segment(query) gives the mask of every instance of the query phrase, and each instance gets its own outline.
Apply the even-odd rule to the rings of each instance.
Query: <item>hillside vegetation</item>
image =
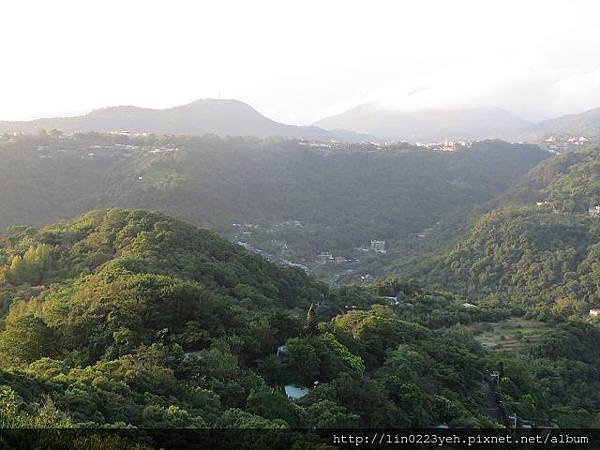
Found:
[[[22,424],[95,426],[99,425],[159,427],[272,427],[395,426],[421,425],[450,420],[468,423],[487,423],[481,411],[476,380],[484,375],[483,351],[473,339],[454,330],[434,332],[420,324],[406,321],[382,304],[381,297],[366,291],[331,291],[298,270],[280,268],[210,233],[158,214],[114,209],[89,213],[77,219],[37,230],[29,228],[12,228],[0,243],[1,291],[12,299],[0,335],[1,401],[15,409],[7,419]],[[284,383],[312,386],[317,379],[320,383],[300,405],[286,398],[281,387]],[[343,305],[359,301],[362,309],[346,313]],[[392,367],[405,365],[406,377],[398,378]],[[275,356],[277,347],[288,342],[284,358]],[[417,293],[406,292],[415,300]],[[362,379],[366,370],[372,375]]]
[[[490,303],[520,305],[542,317],[551,316],[567,317],[573,315],[587,315],[588,310],[600,304],[600,267],[598,263],[600,240],[600,218],[589,213],[588,209],[600,203],[600,148],[593,148],[585,151],[567,154],[543,162],[530,173],[527,181],[500,199],[498,208],[478,220],[466,237],[444,256],[438,257],[431,269],[426,269],[428,280]]]
[[[433,152],[402,145],[381,148],[354,146],[310,146],[296,141],[206,137],[132,137],[86,134],[63,139],[46,135],[14,138],[0,142],[0,153],[3,163],[0,167],[0,227],[25,224],[39,226],[98,208],[115,207],[154,209],[231,236],[238,231],[232,223],[256,225],[244,239],[259,246],[271,245],[271,241],[286,242],[296,258],[312,258],[321,251],[332,251],[343,254],[374,239],[386,239],[390,245],[414,235],[453,214],[486,202],[503,192],[537,163],[550,155],[534,146],[514,145],[496,141],[477,143],[471,150],[453,153]],[[298,227],[279,226],[294,221],[299,221]]]
[[[596,327],[576,322],[548,331],[542,341],[521,348],[519,355],[489,354],[463,325],[475,326],[507,319],[513,311],[494,307],[464,308],[462,299],[390,279],[366,287],[348,286],[332,290],[296,269],[280,268],[212,234],[157,213],[112,209],[88,213],[76,219],[39,229],[13,227],[0,241],[0,291],[10,305],[0,328],[0,427],[15,428],[44,427],[110,428],[285,428],[420,427],[445,424],[455,427],[501,426],[487,414],[483,389],[490,369],[502,370],[500,390],[506,410],[538,423],[586,427],[597,422],[600,403],[598,370],[600,333]],[[289,398],[283,386],[303,391],[303,398]],[[575,376],[579,383],[566,383]]]

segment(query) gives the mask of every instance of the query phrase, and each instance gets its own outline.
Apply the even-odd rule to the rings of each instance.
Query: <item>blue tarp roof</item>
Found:
[[[298,399],[302,398],[307,395],[308,395],[309,391],[309,389],[308,388],[292,385],[286,385],[284,388],[286,395],[290,398],[294,399]]]

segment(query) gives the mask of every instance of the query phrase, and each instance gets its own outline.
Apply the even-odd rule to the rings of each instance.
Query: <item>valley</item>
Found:
[[[88,133],[70,136],[41,134],[5,138],[0,144],[0,153],[7,163],[0,168],[0,184],[7,192],[0,200],[0,227],[25,224],[41,225],[93,209],[115,206],[155,209],[212,229],[236,242],[242,242],[280,259],[304,266],[330,280],[352,268],[354,276],[368,275],[357,268],[368,261],[383,259],[385,254],[361,249],[370,247],[372,241],[383,240],[386,251],[421,257],[423,247],[436,248],[450,235],[444,227],[499,195],[540,161],[552,155],[533,146],[492,141],[476,142],[467,151],[439,152],[401,143],[382,147],[362,144],[335,146],[311,146],[296,140],[204,137],[137,136]],[[330,254],[332,259],[319,258],[320,254]]]

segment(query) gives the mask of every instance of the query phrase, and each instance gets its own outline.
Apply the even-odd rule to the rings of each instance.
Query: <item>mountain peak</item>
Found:
[[[22,122],[0,122],[0,132],[15,132],[34,133],[42,129],[56,129],[66,132],[111,132],[117,130],[126,130],[132,132],[175,135],[195,135],[214,134],[222,136],[252,136],[260,138],[273,137],[280,137],[312,140],[369,141],[375,140],[370,136],[360,136],[348,131],[328,131],[315,127],[304,127],[289,125],[271,120],[246,103],[233,99],[221,99],[205,98],[183,105],[162,109],[142,108],[130,105],[125,105],[101,108],[82,116],[40,119]]]
[[[185,110],[204,113],[208,112],[213,113],[234,113],[258,116],[267,120],[271,120],[267,118],[252,106],[242,101],[234,99],[222,99],[207,98],[203,99],[199,99],[187,104],[166,109],[169,110]]]
[[[377,103],[366,103],[358,106],[342,114],[325,118],[319,121],[315,125],[328,129],[342,128],[361,133],[365,133],[387,138],[414,141],[428,141],[441,140],[446,138],[479,139],[504,137],[507,133],[524,127],[529,124],[517,115],[496,107],[482,107],[457,110],[445,109],[432,109],[413,111],[406,111],[389,108]]]
[[[109,117],[114,115],[135,114],[145,110],[144,109],[136,106],[130,105],[119,105],[117,106],[110,106],[97,109],[91,111],[87,116],[98,117]]]

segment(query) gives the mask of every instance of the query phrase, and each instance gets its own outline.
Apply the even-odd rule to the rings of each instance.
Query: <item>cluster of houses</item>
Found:
[[[561,137],[562,136],[550,136],[543,141],[548,144],[568,143],[574,145],[585,145],[588,141],[587,137],[580,136],[582,137],[565,136]]]
[[[388,141],[376,142],[372,141],[368,142],[339,142],[333,139],[328,141],[311,141],[303,140],[297,141],[300,145],[324,150],[328,153],[332,151],[370,152],[383,151],[389,151],[405,149],[409,149],[413,147],[413,145],[407,141]],[[460,146],[460,142],[464,142],[465,146],[471,145],[463,141],[460,141],[453,143],[448,142],[447,151],[451,151],[452,144],[458,146],[452,150],[457,150]],[[430,144],[419,144],[423,147]],[[439,145],[444,143],[435,143]]]
[[[442,142],[437,142],[423,143],[417,142],[415,146],[429,150],[438,151],[451,152],[468,149],[472,146],[471,142],[463,140],[454,141],[446,139]]]
[[[274,247],[277,247],[281,249],[282,250],[287,250],[289,249],[288,242],[285,240],[272,239],[271,241],[271,245]]]
[[[260,226],[256,224],[247,223],[241,224],[236,223],[232,223],[233,227],[238,229],[241,235],[243,235],[248,236],[252,234],[252,230],[257,230]]]
[[[386,242],[383,240],[371,240],[370,243],[370,250],[371,250],[377,253],[385,254],[386,252]]]
[[[600,217],[600,205],[593,205],[588,208],[587,212],[589,216],[594,217]],[[543,207],[551,205],[551,203],[547,201],[537,201],[536,204],[537,207]],[[557,210],[554,211],[557,212]]]
[[[586,145],[589,143],[589,139],[583,136],[556,136],[552,135],[543,140],[543,144],[545,148],[558,154],[561,151],[566,151]]]
[[[168,153],[175,152],[179,150],[179,148],[169,148],[161,147],[150,150],[149,154],[155,154]]]
[[[300,145],[317,148],[336,150],[356,150],[369,151],[380,150],[385,147],[396,146],[398,144],[385,142],[386,143],[370,142],[356,142],[352,143],[346,142],[338,142],[333,139],[327,142],[323,141],[304,141],[306,140],[298,141]]]
[[[318,263],[323,264],[330,263],[334,263],[337,265],[344,264],[354,261],[344,256],[334,256],[332,252],[328,251],[325,251],[318,254],[316,259]],[[387,252],[386,247],[386,241],[382,240],[371,240],[369,247],[361,248],[358,250],[365,251],[370,251],[374,252],[378,254],[384,254]]]
[[[288,221],[281,222],[274,225],[274,228],[303,228],[304,226],[302,222],[298,220],[286,220]]]
[[[108,134],[119,136],[138,137],[144,137],[149,136],[149,133],[145,132],[132,132],[125,130],[112,130],[114,131],[109,131]]]
[[[351,260],[343,256],[335,256],[330,252],[321,252],[321,253],[317,255],[317,262],[321,264],[331,263],[335,263],[337,265],[344,264],[350,262],[351,262]]]
[[[593,205],[595,206],[590,206],[588,210],[588,214],[593,217],[600,217],[600,205]]]
[[[85,160],[93,160],[100,156],[104,158],[109,158],[113,159],[123,157],[130,157],[134,151],[140,149],[139,145],[115,143],[101,144],[91,144],[86,149],[82,149],[79,145],[71,146],[65,143],[58,146],[56,144],[48,145],[36,145],[35,150],[39,159],[52,159],[56,154],[63,153],[71,153]],[[60,136],[64,139],[68,139],[70,136]]]
[[[114,146],[127,151],[132,151],[136,150],[141,146],[130,144],[115,143]]]

